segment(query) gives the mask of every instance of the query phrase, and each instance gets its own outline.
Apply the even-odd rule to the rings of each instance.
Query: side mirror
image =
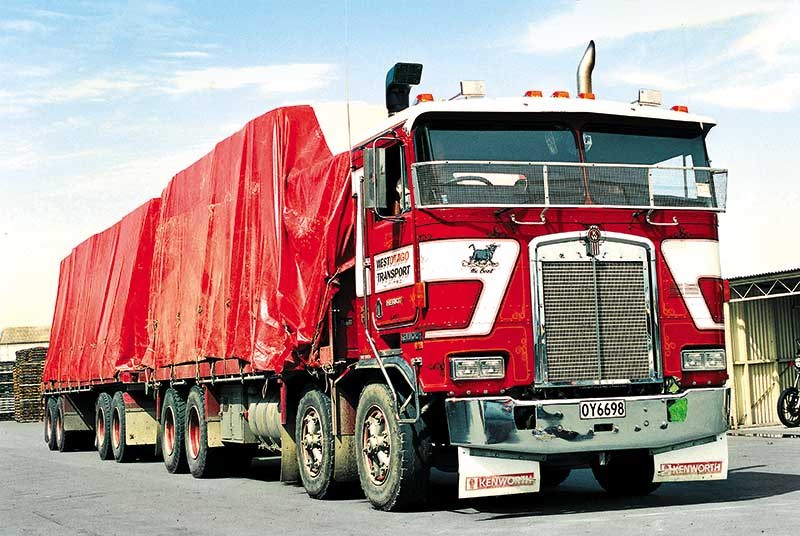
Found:
[[[364,205],[366,208],[379,209],[387,209],[386,176],[386,162],[385,149],[373,147],[364,149],[364,188],[365,194]]]

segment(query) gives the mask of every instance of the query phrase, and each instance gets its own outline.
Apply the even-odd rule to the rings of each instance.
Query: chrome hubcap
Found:
[[[303,462],[311,477],[314,478],[318,476],[321,470],[323,454],[323,439],[321,423],[318,412],[313,408],[308,408],[303,418],[301,445],[302,446]]]
[[[391,452],[388,424],[384,413],[378,406],[372,406],[364,423],[363,436],[363,447],[362,451],[365,464],[369,472],[370,479],[376,486],[384,483],[390,468]]]

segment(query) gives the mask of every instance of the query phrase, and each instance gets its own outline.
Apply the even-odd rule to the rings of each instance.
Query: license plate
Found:
[[[625,400],[603,400],[601,401],[587,401],[579,403],[580,419],[620,418],[626,416]]]

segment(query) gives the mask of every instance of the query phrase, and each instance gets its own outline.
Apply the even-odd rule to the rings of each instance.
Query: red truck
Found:
[[[366,498],[379,510],[410,508],[426,500],[432,468],[458,471],[459,497],[535,492],[562,482],[573,468],[590,467],[602,487],[613,494],[646,494],[663,482],[727,478],[728,397],[716,215],[725,208],[727,171],[711,168],[704,140],[714,122],[682,107],[661,108],[659,92],[643,90],[633,104],[597,100],[590,87],[595,48],[592,42],[579,66],[577,99],[560,90],[547,97],[532,89],[519,98],[487,99],[481,82],[462,82],[458,97],[439,101],[423,93],[409,106],[410,89],[420,81],[422,65],[397,63],[386,76],[387,117],[349,149],[335,155],[328,146],[334,136],[311,106],[282,107],[253,120],[171,181],[162,194],[80,245],[63,261],[43,385],[46,408],[45,439],[51,449],[66,450],[93,440],[101,458],[123,462],[157,454],[171,473],[190,471],[196,478],[248,466],[253,456],[280,455],[282,481],[301,481],[311,498],[330,498],[344,482],[359,480]]]

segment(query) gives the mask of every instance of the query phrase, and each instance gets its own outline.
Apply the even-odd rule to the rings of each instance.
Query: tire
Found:
[[[56,403],[55,412],[55,441],[57,448],[60,452],[66,452],[74,449],[74,433],[66,431],[64,428],[64,402],[60,396]]]
[[[108,393],[104,392],[99,394],[95,406],[95,441],[97,450],[99,455],[102,460],[109,460],[114,459],[114,454],[111,443],[112,398]]]
[[[798,400],[798,389],[795,387],[789,387],[780,394],[777,405],[778,417],[783,425],[790,428],[800,426],[800,403]]]
[[[387,385],[375,383],[365,387],[361,394],[356,415],[356,454],[360,483],[366,497],[376,509],[387,511],[403,510],[427,502],[430,478],[431,444],[427,429],[422,419],[413,425],[399,423],[395,413],[395,402]]]
[[[188,472],[188,466],[184,446],[185,412],[186,402],[175,389],[169,388],[165,393],[162,407],[160,429],[161,447],[164,463],[168,472],[173,474]]]
[[[48,397],[45,405],[44,424],[44,438],[49,450],[53,451],[58,449],[55,438],[55,430],[56,408],[57,403],[55,397]]]
[[[548,489],[552,489],[557,487],[565,481],[571,473],[571,469],[567,467],[563,467],[548,465],[541,465],[541,487]]]
[[[126,410],[123,391],[117,391],[113,397],[111,407],[111,445],[114,459],[119,463],[127,463],[134,460],[136,448],[128,445],[126,441],[127,436],[126,425]]]
[[[190,391],[187,399],[185,411],[185,436],[184,443],[189,470],[194,478],[207,478],[219,473],[218,454],[217,450],[208,447],[207,420],[205,412],[204,390],[198,386],[193,386]]]
[[[660,483],[653,483],[654,470],[653,457],[646,453],[622,453],[611,455],[606,465],[601,465],[597,459],[592,462],[592,471],[597,481],[603,489],[611,495],[620,496],[641,496],[649,494],[658,488]]]
[[[335,494],[336,484],[333,477],[334,471],[334,458],[335,446],[332,425],[330,398],[318,390],[308,390],[299,402],[295,422],[296,453],[301,481],[309,496],[316,499],[330,498]]]

